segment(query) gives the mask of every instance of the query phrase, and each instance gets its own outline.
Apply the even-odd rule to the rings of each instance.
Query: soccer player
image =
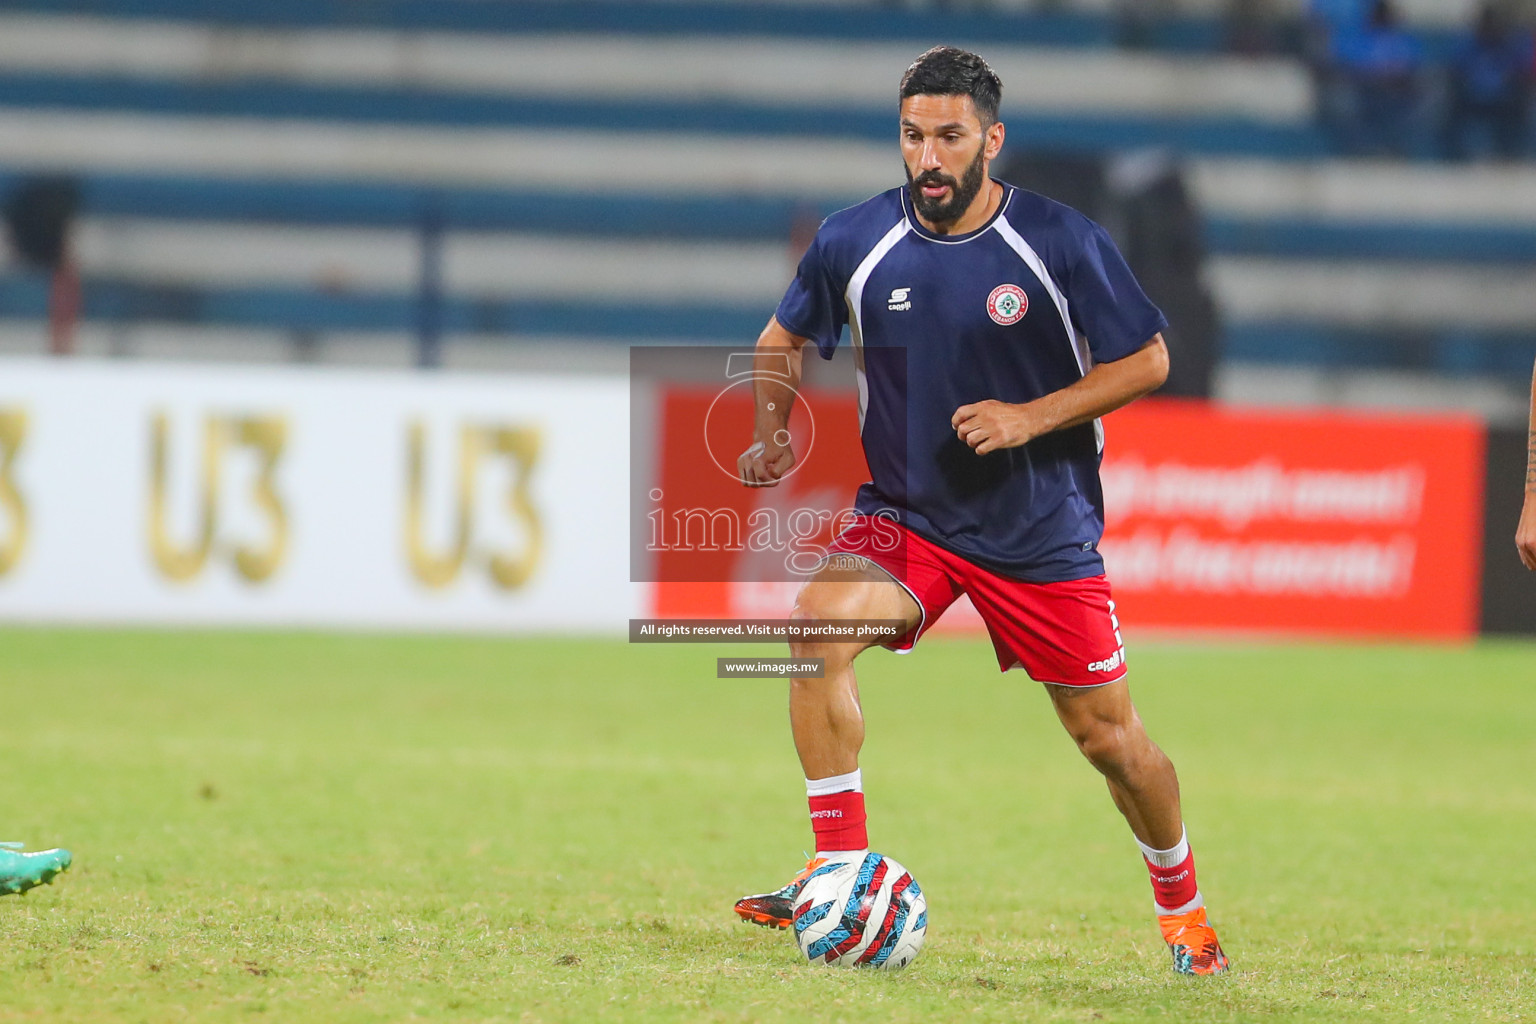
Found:
[[[1528,463],[1522,512],[1517,529],[1516,542],[1521,559],[1528,569],[1536,571],[1536,369],[1533,369],[1532,395],[1528,439]]]
[[[21,894],[34,887],[51,883],[56,876],[69,868],[72,858],[70,851],[63,849],[54,849],[29,853],[21,852],[23,844],[10,842],[0,843],[0,895]]]
[[[827,218],[801,262],[795,279],[756,344],[759,367],[791,361],[788,385],[759,373],[753,442],[738,463],[748,486],[774,486],[796,459],[788,429],[790,406],[808,343],[829,359],[846,325],[857,357],[861,435],[872,478],[857,493],[857,519],[832,544],[829,557],[799,592],[793,615],[805,619],[901,620],[907,633],[887,647],[906,652],[963,592],[985,620],[1002,670],[1021,667],[1048,690],[1060,720],[1088,760],[1102,773],[1146,860],[1162,934],[1181,974],[1219,974],[1228,962],[1207,919],[1182,816],[1173,764],[1146,734],[1128,693],[1123,645],[1098,545],[1103,529],[1100,417],[1157,388],[1166,378],[1165,318],[1143,293],[1104,229],[1068,207],[990,177],[1006,133],[997,116],[1002,84],[981,57],[941,46],[920,56],[900,81],[899,132],[908,183]],[[796,657],[825,658],[825,678],[794,679],[790,691],[790,725],[806,781],[817,854],[784,889],[739,900],[735,912],[750,922],[786,928],[803,878],[823,863],[868,848],[859,754],[865,733],[852,662],[864,646],[806,641],[792,646]]]

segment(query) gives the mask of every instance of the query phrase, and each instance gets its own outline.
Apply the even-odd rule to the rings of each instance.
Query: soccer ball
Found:
[[[814,871],[801,888],[794,905],[793,934],[801,950],[810,963],[895,970],[904,967],[917,957],[925,938],[927,922],[926,901],[916,880],[896,860],[872,851],[860,857],[830,861]]]

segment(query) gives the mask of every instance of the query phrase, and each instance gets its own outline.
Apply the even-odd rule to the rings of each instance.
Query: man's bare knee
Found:
[[[799,699],[818,704],[834,704],[852,692],[852,685],[846,677],[830,678],[824,676],[819,678],[795,678],[790,680],[791,700]]]
[[[821,638],[790,640],[791,655],[798,659],[823,659],[825,671],[829,674],[851,664],[866,645],[853,642],[843,642]],[[792,624],[802,625],[839,617],[835,615],[821,614],[805,610],[798,603],[790,620]]]
[[[831,584],[812,582],[802,588],[790,617],[791,623],[802,627],[815,622],[860,620],[868,616],[869,594],[864,584]],[[791,654],[797,658],[824,658],[829,672],[835,667],[846,667],[868,645],[860,642],[845,642],[815,637],[790,642]]]
[[[1118,723],[1094,720],[1072,730],[1072,736],[1082,754],[1105,776],[1118,777],[1122,775],[1135,755],[1129,729]]]
[[[1122,680],[1101,688],[1079,689],[1051,687],[1051,696],[1061,722],[1084,756],[1104,775],[1118,779],[1134,772],[1150,744]]]
[[[1129,721],[1094,719],[1069,727],[1069,732],[1085,757],[1102,775],[1116,782],[1133,786],[1167,762],[1166,757],[1147,735],[1138,718],[1134,717]]]

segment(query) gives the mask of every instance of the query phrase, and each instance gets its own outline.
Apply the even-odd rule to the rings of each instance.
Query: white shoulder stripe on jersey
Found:
[[[1085,375],[1092,366],[1092,356],[1088,344],[1088,339],[1074,329],[1066,297],[1050,274],[1041,257],[1005,218],[1000,218],[993,224],[999,235],[1016,252],[1046,289],[1058,311],[1069,343],[1080,372]],[[1095,419],[1094,424],[1097,448],[1102,452],[1104,445],[1104,434],[1101,420]]]
[[[1091,364],[1091,358],[1073,326],[1066,297],[1053,279],[1040,256],[1007,220],[999,220],[995,226],[998,233],[1027,265],[1046,289],[1057,309],[1080,371],[1085,375]]]
[[[860,313],[863,290],[872,271],[911,228],[904,217],[892,227],[858,265],[848,283],[845,294],[849,317],[850,336],[854,348],[858,394],[858,408],[860,429],[862,434],[866,416],[868,401],[868,385],[864,367],[862,325]]]

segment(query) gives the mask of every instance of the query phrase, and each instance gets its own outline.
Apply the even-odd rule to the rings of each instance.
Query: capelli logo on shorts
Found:
[[[1111,672],[1125,664],[1123,652],[1118,651],[1108,659],[1091,663],[1087,667],[1088,672]]]

